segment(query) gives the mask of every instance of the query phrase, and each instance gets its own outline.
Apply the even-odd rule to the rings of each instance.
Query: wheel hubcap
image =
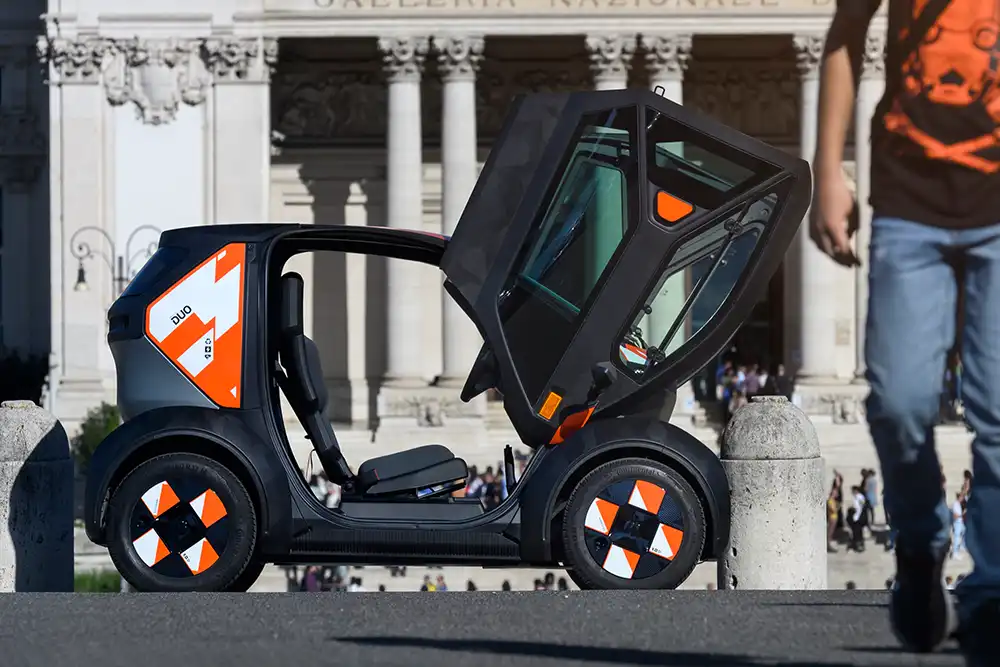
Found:
[[[684,518],[680,506],[661,485],[645,480],[630,479],[617,482],[604,488],[592,501],[585,519],[585,539],[590,554],[601,568],[614,575],[626,579],[644,579],[658,574],[668,567],[679,551],[684,538]]]
[[[218,561],[228,542],[229,532],[229,514],[219,495],[204,482],[193,479],[168,479],[153,485],[136,501],[130,520],[132,546],[140,560],[155,572],[164,576],[178,578],[196,576],[208,570]]]

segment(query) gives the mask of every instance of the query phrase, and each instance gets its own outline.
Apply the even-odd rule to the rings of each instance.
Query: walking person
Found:
[[[966,544],[975,567],[957,588],[960,644],[969,666],[995,667],[1000,650],[1000,484],[1000,403],[995,385],[1000,369],[1000,48],[979,26],[997,26],[998,3],[985,0],[856,0],[838,2],[828,34],[821,70],[814,200],[811,210],[811,234],[818,246],[838,263],[853,268],[859,263],[851,245],[853,200],[842,170],[846,133],[851,121],[870,20],[882,3],[888,6],[886,90],[872,120],[871,203],[873,214],[868,262],[869,296],[865,343],[866,375],[870,388],[865,412],[880,461],[885,505],[897,534],[895,554],[897,573],[889,616],[897,635],[908,650],[934,651],[951,634],[956,618],[942,572],[950,550],[951,514],[942,484],[933,428],[939,409],[939,378],[955,339],[960,274],[964,292],[962,344],[962,396],[968,423],[975,435],[972,447],[974,481],[965,521]]]
[[[965,511],[962,494],[959,492],[951,506],[952,518],[952,546],[951,557],[956,559],[960,557],[965,548]]]
[[[865,552],[865,540],[864,529],[867,524],[866,500],[864,495],[860,486],[856,486],[852,488],[852,504],[848,518],[848,524],[851,529],[851,540],[848,548],[855,550],[858,554]]]
[[[878,507],[879,499],[879,482],[877,472],[873,469],[869,469],[865,478],[863,490],[867,501],[868,519],[868,526],[873,530],[876,523],[876,511]]]

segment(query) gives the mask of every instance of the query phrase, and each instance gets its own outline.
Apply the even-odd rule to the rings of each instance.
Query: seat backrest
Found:
[[[279,347],[280,361],[287,374],[285,393],[292,407],[309,437],[323,467],[332,481],[348,488],[353,484],[354,476],[342,454],[327,413],[328,394],[318,349],[312,340],[305,336],[303,322],[304,281],[299,274],[292,272],[283,276],[281,282],[280,342]]]
[[[326,414],[328,394],[325,384],[320,357],[315,343],[305,335],[303,323],[304,297],[304,281],[298,273],[291,272],[282,276],[281,287],[281,323],[279,352],[282,364],[288,373],[290,401],[297,412]]]

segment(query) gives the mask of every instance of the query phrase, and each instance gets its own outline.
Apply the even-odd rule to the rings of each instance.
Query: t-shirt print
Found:
[[[997,45],[1000,32],[1000,3],[996,0],[951,0],[911,52],[900,54],[899,87],[883,120],[885,131],[910,141],[926,158],[948,162],[985,174],[1000,172],[1000,50]],[[905,44],[910,27],[930,0],[904,0],[901,5],[910,4],[909,21],[906,16],[890,31],[890,38]]]

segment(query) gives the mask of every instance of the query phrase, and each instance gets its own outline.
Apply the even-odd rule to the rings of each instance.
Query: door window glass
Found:
[[[672,355],[713,320],[743,276],[762,240],[778,206],[777,196],[772,194],[755,202],[748,208],[725,216],[680,246],[662,272],[644,307],[634,318],[619,347],[619,359],[622,365],[639,378],[647,375],[660,363]]]
[[[578,328],[589,301],[596,293],[611,259],[623,242],[630,227],[628,192],[634,181],[637,166],[634,149],[637,109],[633,107],[586,114],[578,127],[575,140],[527,245],[523,258],[500,298],[499,309],[510,354],[528,396],[532,400],[538,398]]]
[[[777,166],[764,162],[706,134],[699,132],[651,108],[647,108],[646,159],[648,176],[654,192],[664,192],[690,206],[692,212],[703,212],[723,206],[729,201],[776,175],[780,170]],[[669,218],[658,222],[672,223],[678,221]]]

